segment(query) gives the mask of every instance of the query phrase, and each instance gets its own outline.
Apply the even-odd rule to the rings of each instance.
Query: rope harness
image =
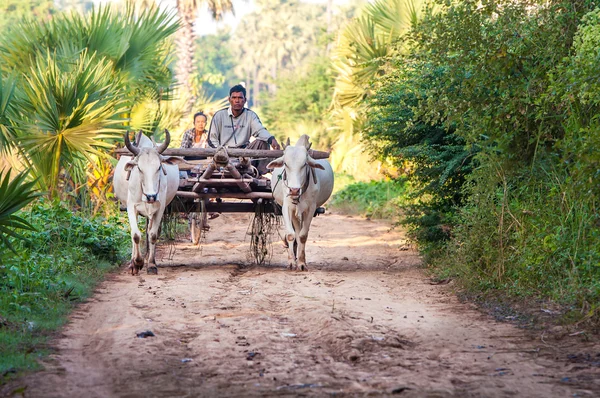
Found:
[[[300,203],[299,202],[301,197],[306,191],[309,185],[310,181],[310,175],[312,168],[306,162],[304,166],[306,169],[306,176],[303,184],[300,189],[300,193],[297,198],[292,198],[292,203],[296,205]],[[283,172],[279,175],[276,183],[272,190],[274,191],[279,182],[283,181],[284,186],[289,190],[290,188],[287,182],[287,175],[286,166],[284,162],[284,168]],[[313,176],[316,184],[316,175],[313,170]],[[288,197],[290,196],[288,192]]]

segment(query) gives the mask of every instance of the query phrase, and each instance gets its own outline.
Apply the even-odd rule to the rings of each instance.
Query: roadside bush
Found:
[[[3,249],[0,255],[0,363],[0,374],[8,374],[23,369],[32,369],[37,366],[35,358],[27,353],[35,350],[36,355],[44,355],[43,344],[48,333],[62,325],[73,304],[89,296],[94,286],[106,272],[125,259],[129,242],[125,219],[121,220],[118,215],[107,218],[101,217],[90,217],[80,212],[71,211],[63,203],[41,200],[17,215],[28,221],[36,230],[22,233],[25,240],[11,242],[18,255]]]
[[[594,0],[510,1],[466,0],[455,2],[439,0],[437,12],[426,12],[424,19],[408,34],[409,45],[372,84],[377,93],[365,102],[369,109],[366,136],[373,154],[406,163],[407,172],[421,196],[407,214],[419,244],[429,250],[427,259],[436,271],[460,276],[465,285],[478,290],[499,289],[514,295],[526,295],[552,299],[579,308],[586,317],[597,315],[600,307],[598,221],[597,204],[600,197],[600,156],[597,149],[600,144],[600,98],[598,94],[600,10]]]
[[[578,303],[582,316],[598,310],[597,304],[600,300],[600,242],[598,206],[596,196],[583,194],[571,185],[571,178],[565,171],[549,166],[522,184],[512,184],[499,171],[495,180],[475,184],[469,202],[461,211],[458,225],[453,232],[453,238],[445,253],[434,261],[432,265],[441,270],[452,270],[469,287],[477,290],[500,289],[512,295],[544,297],[563,303]]]
[[[454,221],[454,214],[464,201],[462,187],[472,168],[473,155],[476,151],[467,147],[465,140],[455,133],[455,129],[446,127],[441,122],[432,122],[418,113],[418,109],[425,107],[428,101],[428,91],[446,76],[443,68],[431,68],[429,64],[416,61],[409,62],[401,56],[393,60],[394,69],[378,81],[376,93],[366,101],[368,118],[365,127],[364,139],[371,154],[381,160],[388,160],[406,175],[411,184],[410,201],[405,203],[403,224],[408,226],[411,237],[417,241],[423,254],[436,251],[447,240]]]
[[[397,180],[387,180],[366,182],[358,182],[348,185],[334,195],[331,202],[331,206],[337,210],[344,213],[361,215],[372,218],[377,218],[398,219],[401,214],[401,210],[407,199],[407,194],[409,190],[408,183],[402,179]]]

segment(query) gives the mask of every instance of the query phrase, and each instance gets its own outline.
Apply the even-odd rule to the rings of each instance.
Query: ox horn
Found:
[[[124,137],[125,145],[130,152],[135,156],[139,155],[140,149],[132,145],[132,144],[129,137],[129,131],[127,131],[124,135]]]
[[[143,130],[140,129],[136,136],[135,143],[137,147],[140,147],[141,138],[143,134]]]
[[[288,136],[286,142],[283,146],[284,151],[286,147],[290,146],[290,139]]]
[[[157,147],[157,149],[159,153],[163,153],[167,148],[170,142],[170,134],[168,130],[166,128],[165,130],[165,140],[161,145]]]

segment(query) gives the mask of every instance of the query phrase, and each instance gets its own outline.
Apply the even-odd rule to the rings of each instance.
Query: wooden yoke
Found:
[[[260,150],[236,148],[227,148],[227,153],[229,157],[265,158],[270,158],[274,159],[283,156],[283,150]],[[214,157],[218,150],[214,148],[167,148],[162,154],[166,156],[191,156]],[[319,151],[309,149],[308,152],[313,159],[324,159],[328,158],[330,154],[329,152]],[[120,148],[115,150],[115,154],[126,155],[130,155],[128,148]]]

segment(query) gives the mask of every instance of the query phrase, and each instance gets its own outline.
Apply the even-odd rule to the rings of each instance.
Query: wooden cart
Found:
[[[200,236],[204,214],[234,212],[255,213],[259,205],[261,212],[280,214],[279,209],[272,196],[270,178],[260,174],[255,166],[260,159],[267,162],[283,155],[283,150],[256,150],[233,148],[171,148],[164,151],[163,156],[182,156],[186,158],[205,158],[201,160],[187,160],[188,164],[180,165],[180,176],[179,189],[175,199],[168,205],[167,212],[190,213],[192,241],[196,244]],[[322,159],[330,157],[328,152],[309,150],[310,155],[315,159]],[[126,148],[116,150],[116,154],[131,155]],[[316,213],[322,213],[325,209],[319,208]]]

